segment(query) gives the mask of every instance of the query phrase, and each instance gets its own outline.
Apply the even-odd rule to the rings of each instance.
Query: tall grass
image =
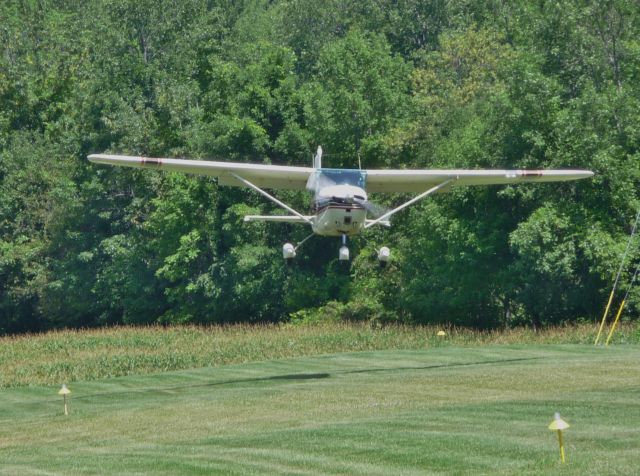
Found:
[[[287,358],[338,352],[405,349],[420,349],[445,346],[477,346],[491,344],[592,344],[597,328],[591,324],[547,328],[536,331],[524,328],[486,332],[462,328],[449,328],[445,337],[436,336],[439,328],[427,326],[392,326],[377,328],[358,323],[327,323],[310,326],[274,325],[257,326],[241,325],[214,327],[121,327],[93,330],[75,330],[53,331],[49,333],[0,338],[0,388],[35,385],[57,385],[63,383],[112,377]],[[640,325],[631,323],[620,325],[611,344],[629,343],[640,344]]]

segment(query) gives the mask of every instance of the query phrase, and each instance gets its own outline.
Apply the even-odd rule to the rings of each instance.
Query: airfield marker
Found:
[[[625,305],[625,300],[623,300],[619,309],[617,313],[607,338],[605,342],[605,346],[609,346],[609,342],[618,323],[621,314]]]
[[[633,227],[625,250],[622,257],[620,264],[606,308],[595,340],[594,345],[598,345],[606,320],[613,298],[616,289],[623,269],[624,264],[632,242],[635,235],[638,224],[640,221],[640,209],[638,211],[635,222]],[[639,269],[640,269],[640,264],[632,279],[632,286]],[[627,289],[627,294],[623,300],[626,300],[629,291]]]
[[[636,268],[628,288],[617,313],[605,343],[605,346],[608,346],[610,340],[614,332],[628,297],[630,291],[634,285],[640,271],[640,263]]]
[[[557,431],[560,452],[560,456],[562,463],[565,463],[565,455],[563,442],[562,431],[565,429],[569,428],[569,424],[561,419],[559,412],[556,412],[554,419],[548,427],[551,430]]]
[[[600,339],[606,320],[614,295],[615,290],[615,286],[614,284],[614,289],[611,291],[608,302],[605,309],[599,328],[594,344],[595,345],[597,345]]]
[[[67,395],[71,395],[71,391],[67,388],[66,384],[63,384],[61,389],[59,390],[58,394],[63,396],[64,404],[64,412],[65,416],[68,416],[68,412]]]

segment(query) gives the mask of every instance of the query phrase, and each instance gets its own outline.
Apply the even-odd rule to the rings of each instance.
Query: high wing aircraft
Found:
[[[311,167],[304,167],[163,158],[154,158],[101,154],[88,155],[88,159],[94,163],[182,172],[217,177],[219,185],[251,188],[290,213],[286,216],[275,215],[265,216],[248,215],[244,217],[244,221],[267,221],[308,224],[314,232],[295,246],[291,243],[285,243],[282,250],[284,259],[288,262],[295,257],[297,248],[314,234],[325,236],[342,236],[342,245],[339,250],[339,260],[349,260],[349,250],[346,244],[347,238],[376,225],[390,226],[389,218],[403,209],[436,192],[443,192],[459,186],[567,181],[591,177],[593,172],[586,170],[467,170],[463,169],[391,170],[334,169],[321,167],[322,150],[319,146]],[[308,190],[314,194],[312,214],[306,215],[295,210],[263,189]],[[366,189],[370,192],[391,192],[414,193],[418,195],[391,210],[382,211],[369,200]],[[382,267],[390,258],[389,248],[383,246],[377,253]]]

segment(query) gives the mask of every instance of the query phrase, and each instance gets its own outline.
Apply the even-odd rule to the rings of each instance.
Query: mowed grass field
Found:
[[[513,343],[506,336],[456,340],[456,331],[446,340],[433,340],[427,334],[421,348],[401,349],[398,340],[390,350],[321,353],[321,345],[303,356],[285,356],[261,361],[213,366],[147,374],[143,371],[120,377],[71,380],[70,416],[64,417],[59,385],[36,384],[35,378],[0,390],[0,474],[523,474],[638,474],[640,468],[640,346],[636,343],[617,343],[606,348],[589,344]],[[567,464],[560,464],[556,435],[547,428],[557,410],[572,425],[565,433]],[[3,339],[2,370],[11,366],[4,360],[10,347],[16,360],[31,354],[30,346],[19,339]],[[76,350],[66,350],[70,362],[79,351],[90,363],[98,350],[89,351],[77,342]],[[55,334],[49,338],[83,341],[92,333]],[[635,341],[638,330],[629,324],[618,339]],[[356,326],[345,333],[390,332]],[[33,345],[42,345],[47,336],[32,336]],[[260,331],[255,331],[253,343],[259,349]],[[559,329],[546,340],[560,340]]]

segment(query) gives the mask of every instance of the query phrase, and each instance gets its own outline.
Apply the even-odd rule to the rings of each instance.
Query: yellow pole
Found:
[[[562,463],[565,463],[565,456],[563,442],[562,434],[562,430],[557,430],[558,439],[559,443],[560,451],[560,455]]]
[[[624,300],[623,300],[614,321],[607,338],[605,344],[607,347],[618,322],[623,309],[626,301]]]
[[[597,345],[599,341],[602,332],[606,319],[606,317],[609,311],[612,301],[614,293],[614,290],[612,289],[607,305],[604,312],[597,336],[595,340],[594,345]]]

